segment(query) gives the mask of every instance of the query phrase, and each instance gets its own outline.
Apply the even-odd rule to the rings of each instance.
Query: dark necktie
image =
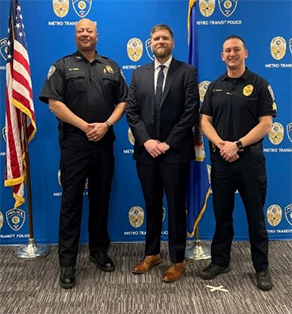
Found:
[[[164,79],[164,75],[163,70],[165,67],[164,65],[161,65],[159,66],[160,70],[158,74],[156,87],[155,102],[155,107],[154,118],[156,133],[157,137],[159,137],[160,129],[160,108],[162,96],[163,86]]]

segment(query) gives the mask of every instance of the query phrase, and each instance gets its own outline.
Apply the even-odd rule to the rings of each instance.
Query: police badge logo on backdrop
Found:
[[[57,177],[59,185],[62,187],[61,180],[61,170],[59,169],[57,173]]]
[[[285,207],[285,217],[288,223],[292,226],[292,204],[289,204],[289,205]]]
[[[286,41],[283,37],[279,36],[273,38],[270,44],[270,51],[273,58],[277,60],[280,60],[285,56],[286,52]]]
[[[289,139],[291,143],[292,141],[292,122],[290,123],[286,126],[288,139]]]
[[[86,178],[85,185],[84,189],[87,190],[88,188],[88,178]]]
[[[7,53],[8,49],[7,44],[8,40],[7,38],[4,38],[0,39],[0,59],[1,63],[0,64],[0,68],[1,70],[5,70],[6,68]]]
[[[25,211],[19,208],[15,208],[11,209],[6,212],[6,219],[8,224],[11,229],[15,231],[19,231],[22,227],[25,221]]]
[[[292,55],[292,38],[290,38],[289,43],[289,49]]]
[[[69,0],[53,0],[53,8],[54,12],[58,17],[62,18],[66,16],[68,14],[69,10]]]
[[[203,103],[205,95],[209,85],[212,82],[208,81],[202,81],[199,85],[199,86],[200,102]]]
[[[279,145],[283,140],[284,136],[284,129],[283,125],[277,122],[276,122],[272,124],[272,128],[268,135],[269,137],[270,142],[275,145]]]
[[[3,215],[1,211],[0,212],[0,231],[3,226]]]
[[[57,178],[59,186],[62,187],[61,180],[61,170],[59,169],[57,173]],[[85,185],[84,189],[87,190],[88,188],[88,178],[86,178]]]
[[[3,127],[2,130],[2,136],[4,140],[5,144],[6,142],[6,127]]]
[[[145,42],[145,46],[148,57],[153,61],[154,61],[154,57],[153,52],[151,46],[151,38],[147,39]]]
[[[131,128],[128,128],[128,139],[130,143],[134,146],[135,140],[135,139],[131,130]]]
[[[127,46],[127,52],[128,56],[132,61],[136,62],[140,60],[143,54],[143,45],[142,41],[138,38],[132,38],[128,41]]]
[[[92,0],[72,0],[72,4],[75,12],[80,18],[84,18],[89,12],[91,8],[92,4]]]
[[[267,220],[270,225],[275,227],[276,226],[281,222],[282,218],[282,210],[280,206],[275,204],[272,205],[268,207],[266,215],[267,216]]]
[[[202,15],[206,17],[210,17],[214,12],[216,3],[215,4],[215,0],[199,0],[199,8]]]
[[[7,38],[3,38],[1,39],[0,40],[0,54],[3,60],[6,61],[7,59],[7,50],[8,52],[7,44],[8,40]]]
[[[164,221],[166,216],[166,211],[165,207],[163,207],[162,212],[162,221]]]
[[[144,213],[143,209],[139,206],[133,206],[129,211],[128,215],[129,221],[132,227],[137,228],[141,227],[144,221]]]
[[[90,12],[92,4],[92,0],[71,0],[72,5],[75,13],[81,18],[83,18]],[[55,15],[59,17],[60,18],[64,18],[68,13],[70,9],[70,0],[52,0],[53,12],[54,10]]]
[[[238,0],[218,0],[218,2],[220,10],[224,16],[229,17],[235,12],[238,2]]]

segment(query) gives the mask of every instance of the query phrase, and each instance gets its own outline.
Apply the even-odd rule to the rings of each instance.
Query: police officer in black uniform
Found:
[[[88,223],[90,259],[103,271],[113,271],[115,267],[113,262],[107,254],[110,242],[108,234],[108,210],[111,186],[114,170],[113,144],[115,137],[112,126],[122,117],[125,109],[127,93],[127,87],[118,65],[111,60],[97,54],[95,49],[98,37],[96,26],[91,20],[83,19],[76,24],[75,33],[75,39],[78,50],[73,54],[65,57],[56,62],[50,69],[40,97],[41,101],[48,103],[50,108],[59,120],[59,139],[61,151],[60,169],[61,173],[61,183],[63,188],[59,230],[59,258],[61,269],[59,283],[62,288],[72,288],[75,284],[75,270],[80,232],[83,194],[86,180],[88,177],[89,219]]]
[[[230,270],[230,256],[232,240],[234,235],[232,214],[234,209],[234,193],[238,189],[246,211],[249,228],[249,235],[253,265],[256,273],[258,287],[263,290],[269,290],[273,287],[268,268],[268,239],[263,210],[266,195],[267,181],[265,162],[262,144],[264,136],[271,130],[272,120],[276,115],[276,106],[272,89],[266,80],[248,70],[245,66],[245,60],[248,54],[244,41],[239,37],[234,35],[227,38],[224,42],[221,56],[227,67],[227,72],[209,85],[202,108],[201,128],[203,132],[210,141],[211,155],[211,177],[213,193],[213,201],[216,223],[216,228],[211,247],[212,263],[200,272],[200,277],[206,280],[211,279]]]

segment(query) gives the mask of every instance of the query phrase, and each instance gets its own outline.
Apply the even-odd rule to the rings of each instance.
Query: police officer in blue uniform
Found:
[[[76,284],[75,270],[78,248],[82,210],[82,203],[85,183],[88,178],[89,218],[88,223],[90,259],[103,271],[113,271],[115,267],[113,262],[107,253],[110,242],[108,234],[108,210],[111,187],[114,169],[113,143],[115,139],[113,126],[122,116],[125,109],[127,93],[127,87],[118,65],[110,59],[98,55],[95,50],[98,37],[96,26],[91,20],[83,19],[76,24],[75,33],[75,39],[78,50],[73,54],[65,57],[56,62],[50,69],[39,99],[49,104],[49,108],[57,116],[59,123],[59,140],[61,152],[60,168],[61,172],[62,196],[59,231],[59,258],[61,269],[59,283],[62,288],[71,288]]]
[[[234,35],[227,38],[224,42],[221,56],[227,67],[227,72],[209,85],[201,111],[202,115],[201,123],[202,131],[210,141],[211,155],[211,177],[213,193],[213,201],[216,223],[216,228],[211,247],[212,263],[200,272],[200,277],[206,280],[211,279],[230,270],[230,258],[231,246],[234,233],[232,216],[234,208],[235,191],[238,190],[244,204],[249,228],[249,235],[253,265],[255,269],[258,287],[263,290],[269,290],[273,287],[268,267],[268,239],[263,210],[266,195],[267,179],[262,143],[264,136],[271,130],[272,120],[276,115],[276,106],[272,89],[266,80],[248,70],[245,66],[245,60],[248,54],[244,41],[239,37]]]

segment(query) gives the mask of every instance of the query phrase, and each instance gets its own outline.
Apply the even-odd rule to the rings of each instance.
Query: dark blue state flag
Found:
[[[187,198],[187,231],[189,237],[193,237],[199,222],[206,208],[208,198],[210,194],[210,182],[209,182],[207,166],[205,159],[205,154],[202,135],[199,124],[195,126],[194,137],[194,142],[196,154],[196,160],[192,162]],[[189,54],[188,59],[189,63],[196,67],[199,74],[198,63],[198,35],[196,19],[196,10],[197,0],[190,0],[189,3],[188,26],[189,36]]]

